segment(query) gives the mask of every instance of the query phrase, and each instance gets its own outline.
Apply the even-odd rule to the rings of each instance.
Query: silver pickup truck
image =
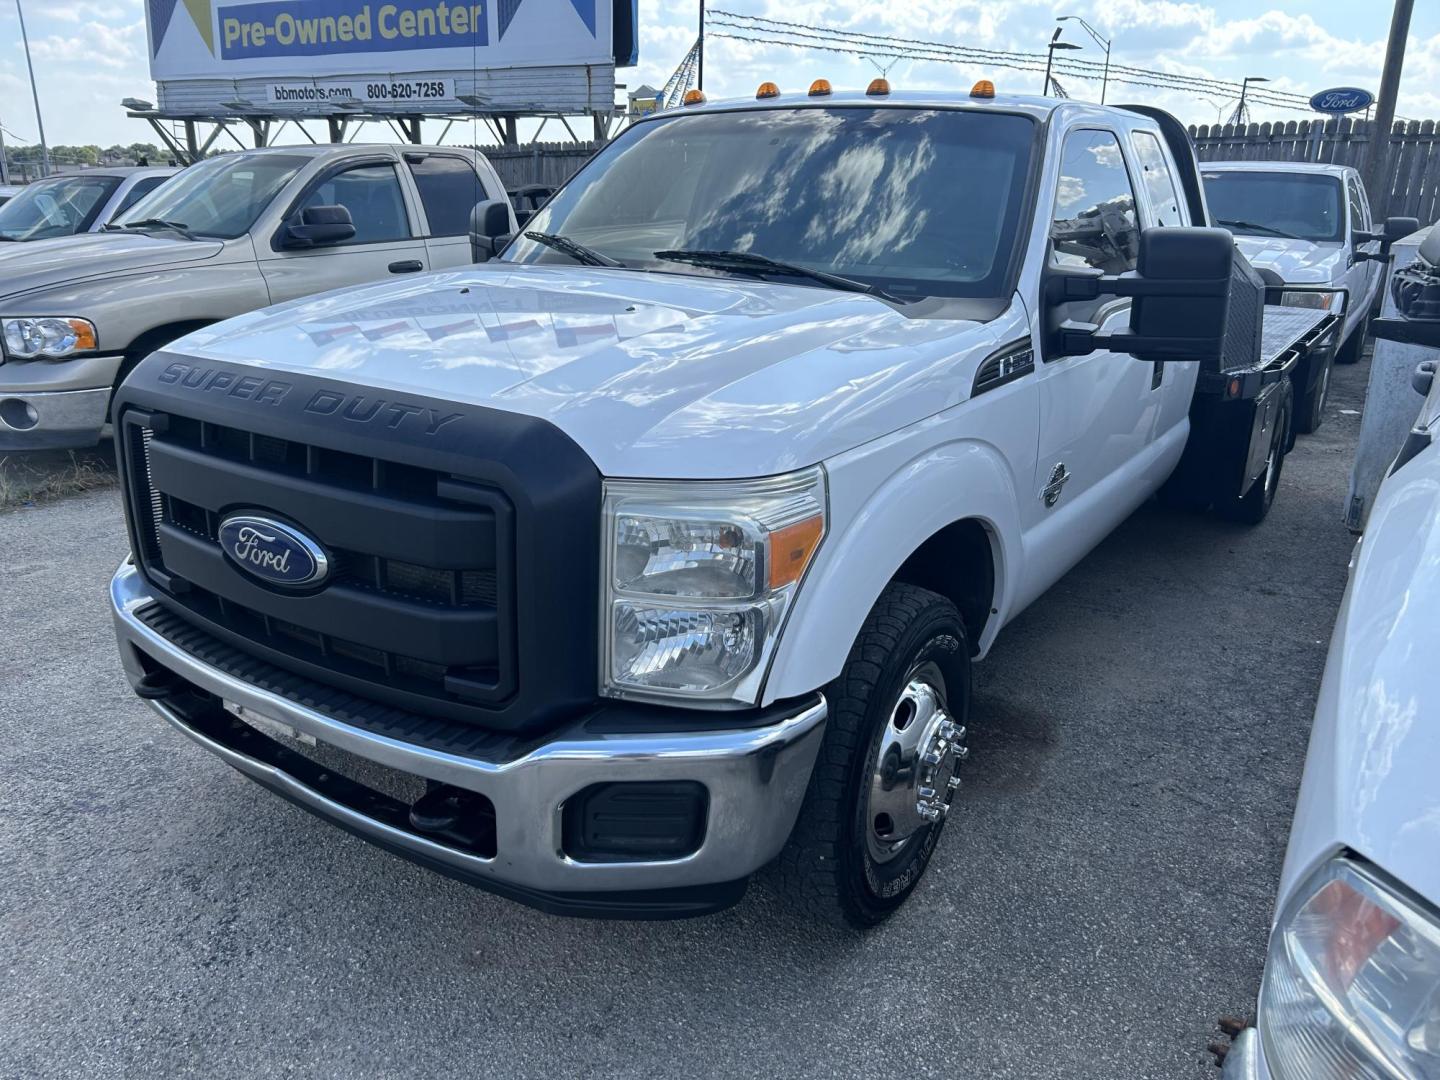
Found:
[[[381,145],[325,145],[258,150],[220,156],[196,164],[136,204],[125,216],[99,233],[0,246],[0,451],[93,446],[105,433],[112,388],[147,354],[202,326],[282,301],[398,275],[462,266],[471,262],[470,219],[478,203],[509,205],[500,179],[481,154],[460,148]]]

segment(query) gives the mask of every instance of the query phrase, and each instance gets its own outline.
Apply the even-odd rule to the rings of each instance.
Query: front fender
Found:
[[[881,592],[912,553],[944,527],[963,519],[977,520],[989,533],[995,575],[994,610],[977,645],[983,654],[1004,621],[1008,599],[1020,574],[1018,487],[1012,468],[993,444],[967,439],[947,442],[905,459],[913,440],[879,440],[828,464],[830,481],[830,530],[804,582],[781,639],[763,694],[765,703],[818,689],[838,675],[862,624]]]

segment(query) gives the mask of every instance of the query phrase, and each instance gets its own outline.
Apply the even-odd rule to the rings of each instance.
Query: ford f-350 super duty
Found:
[[[194,332],[141,362],[119,391],[114,415],[134,554],[111,585],[123,663],[137,692],[174,726],[245,774],[322,817],[418,862],[551,911],[633,917],[701,914],[735,902],[751,874],[770,863],[795,902],[840,925],[872,926],[902,904],[929,862],[964,772],[971,669],[1007,623],[1155,492],[1258,522],[1274,498],[1288,437],[1291,367],[1334,317],[1321,310],[1265,308],[1266,286],[1208,219],[1195,161],[1181,128],[1163,112],[996,95],[982,82],[972,94],[808,93],[681,107],[632,124],[510,238],[506,216],[476,209],[477,266],[296,301]]]

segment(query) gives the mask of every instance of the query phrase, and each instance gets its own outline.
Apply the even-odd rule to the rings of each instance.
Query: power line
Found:
[[[712,33],[718,36],[755,43],[865,56],[877,53],[902,58],[953,63],[977,63],[1020,70],[1043,70],[1044,55],[989,49],[855,31],[840,30],[724,11],[711,11],[712,23],[738,33]],[[1114,81],[1159,89],[1236,93],[1238,86],[1215,79],[1164,72],[1112,63],[1110,76]],[[1252,90],[1250,97],[1256,102],[1289,109],[1308,109],[1308,100],[1300,95],[1268,90]],[[1056,57],[1056,70],[1075,77],[1100,80],[1103,65],[1094,61]]]

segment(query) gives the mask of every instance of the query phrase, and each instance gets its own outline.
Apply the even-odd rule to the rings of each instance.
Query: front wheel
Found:
[[[955,606],[942,596],[916,586],[895,583],[887,587],[868,615],[839,677],[824,691],[829,705],[826,734],[794,832],[777,865],[781,888],[817,918],[838,926],[864,929],[878,924],[896,910],[916,887],[930,860],[960,782],[958,770],[967,753],[965,741],[970,692],[970,654],[964,625]]]
[[[1348,365],[1355,364],[1362,358],[1364,347],[1369,331],[1371,318],[1368,313],[1337,351],[1335,358],[1337,364]]]

